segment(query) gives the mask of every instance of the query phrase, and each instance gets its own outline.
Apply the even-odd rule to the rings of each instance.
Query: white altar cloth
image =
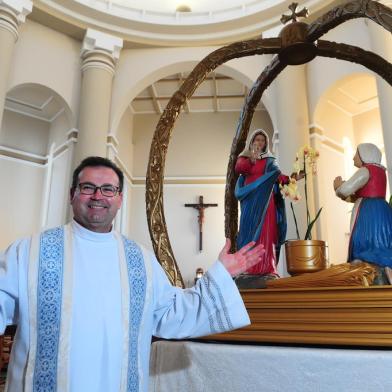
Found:
[[[392,392],[392,351],[384,350],[317,348],[269,346],[217,344],[181,341],[175,342],[159,341],[152,344],[150,367],[150,392],[255,392]]]

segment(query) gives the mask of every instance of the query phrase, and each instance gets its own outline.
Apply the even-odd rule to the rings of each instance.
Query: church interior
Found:
[[[284,26],[280,20],[283,14],[290,15],[289,0],[222,0],[218,2],[182,0],[0,0],[0,181],[3,190],[0,195],[0,249],[6,249],[12,241],[43,229],[63,224],[70,219],[69,192],[72,171],[82,158],[95,154],[112,159],[125,173],[123,204],[114,224],[117,230],[153,251],[146,215],[146,176],[155,129],[169,101],[196,66],[213,51],[238,41],[277,37]],[[392,184],[392,113],[390,109],[392,90],[385,80],[362,65],[331,58],[318,57],[305,64],[288,66],[274,79],[257,104],[249,131],[261,128],[269,135],[271,152],[276,156],[283,174],[292,174],[297,151],[306,144],[319,152],[315,174],[310,180],[310,208],[312,216],[322,206],[322,212],[313,229],[313,238],[327,241],[330,265],[346,263],[350,231],[351,205],[336,197],[332,182],[336,176],[349,177],[354,173],[353,156],[359,143],[374,143],[382,151],[382,163],[387,169],[388,184]],[[163,198],[167,231],[185,287],[193,286],[196,268],[208,269],[216,259],[225,241],[225,186],[230,150],[246,99],[259,75],[273,60],[273,53],[231,59],[210,72],[182,107],[170,137],[163,177]],[[374,53],[392,62],[392,40],[390,32],[367,18],[355,18],[330,29],[322,38],[326,40],[353,45]],[[310,14],[303,22],[311,23],[330,10],[347,2],[335,0],[299,0],[298,9],[307,8]],[[286,365],[293,352],[280,346],[280,357],[267,346],[265,354],[273,364],[270,375]],[[202,233],[203,243],[200,250],[197,211],[184,205],[198,202],[201,195],[206,203],[218,205],[205,209]],[[296,204],[300,237],[306,229],[304,199]],[[374,354],[391,364],[391,357],[381,351],[364,358],[365,370],[374,371]],[[331,391],[340,389],[320,389],[315,385],[300,389],[283,389],[284,379],[268,391]],[[295,224],[286,201],[288,225],[287,240],[296,238]],[[277,266],[280,277],[289,276],[283,250]],[[171,366],[178,366],[174,359],[165,363],[166,378],[162,382],[170,385]],[[304,364],[325,360],[306,352],[299,360]],[[258,367],[256,347],[248,351],[250,366]],[[339,390],[376,391],[372,385],[365,390],[363,385]],[[201,391],[200,386],[189,387],[188,374],[184,379],[185,390]],[[380,0],[381,4],[392,8],[392,1]],[[191,357],[200,356],[195,345]],[[170,349],[164,345],[157,357]],[[218,382],[208,390],[220,390]],[[246,383],[245,379],[238,378],[236,384]],[[332,359],[327,359],[327,366],[334,366]],[[392,379],[385,382],[392,390]],[[204,376],[211,381],[214,374]],[[387,186],[387,201],[391,187]]]

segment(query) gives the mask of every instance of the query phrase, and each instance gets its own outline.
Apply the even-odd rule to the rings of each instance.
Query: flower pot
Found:
[[[288,240],[285,244],[287,270],[290,274],[295,276],[300,274],[320,271],[328,267],[328,246],[325,241],[315,240]]]

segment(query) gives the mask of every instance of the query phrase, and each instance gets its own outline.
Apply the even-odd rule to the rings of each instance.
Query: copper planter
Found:
[[[285,244],[287,271],[292,275],[297,275],[307,273],[320,271],[328,267],[328,246],[325,241],[315,240],[288,240]]]

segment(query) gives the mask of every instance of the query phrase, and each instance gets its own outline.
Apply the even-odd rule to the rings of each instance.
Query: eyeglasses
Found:
[[[104,184],[100,186],[97,186],[91,183],[79,183],[78,186],[80,193],[86,195],[94,195],[97,191],[99,189],[102,195],[106,197],[114,197],[120,190],[120,188],[112,185],[110,184]]]

